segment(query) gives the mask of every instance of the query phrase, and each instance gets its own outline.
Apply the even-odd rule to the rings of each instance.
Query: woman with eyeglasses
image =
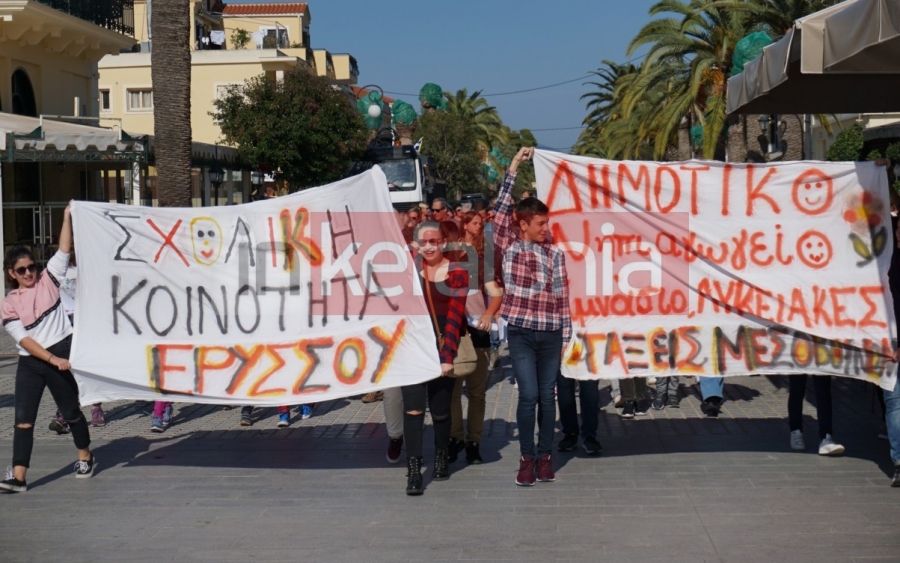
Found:
[[[424,491],[422,475],[422,452],[426,401],[431,410],[436,449],[432,480],[439,481],[449,479],[450,404],[455,380],[447,376],[451,373],[461,334],[465,327],[465,300],[468,283],[468,277],[465,270],[451,263],[444,255],[443,249],[444,241],[438,223],[428,222],[420,224],[415,233],[415,242],[418,247],[416,265],[424,290],[428,312],[431,317],[437,341],[441,367],[441,373],[427,382],[402,387],[404,414],[403,427],[407,453],[408,477],[406,493],[410,495],[421,495]]]
[[[72,329],[61,302],[59,286],[66,273],[72,244],[71,210],[69,205],[65,210],[58,251],[48,262],[46,270],[38,273],[32,251],[20,246],[15,247],[7,253],[4,266],[7,276],[13,287],[0,306],[0,313],[5,328],[16,341],[20,356],[16,373],[15,390],[15,422],[13,442],[13,462],[0,486],[0,490],[23,493],[27,489],[26,478],[33,447],[33,434],[40,401],[45,387],[49,389],[60,411],[68,423],[78,451],[78,460],[75,464],[76,478],[90,478],[93,474],[96,462],[89,448],[90,440],[88,425],[79,405],[77,385],[70,370],[69,357]]]

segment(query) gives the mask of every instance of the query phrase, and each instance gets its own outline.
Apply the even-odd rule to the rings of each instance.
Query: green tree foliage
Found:
[[[242,158],[254,165],[268,167],[280,178],[287,180],[296,189],[326,184],[342,177],[349,163],[359,158],[366,148],[367,132],[362,118],[352,105],[345,94],[333,88],[327,81],[303,71],[286,73],[282,82],[268,81],[264,75],[250,79],[242,86],[232,87],[222,99],[215,101],[215,111],[210,113],[222,130],[225,144],[238,147]]]
[[[416,135],[424,138],[423,152],[434,157],[436,164],[438,176],[446,182],[449,197],[458,199],[463,193],[484,192],[486,188],[482,165],[483,159],[478,149],[476,128],[469,118],[453,113],[437,111],[426,113],[419,117]]]
[[[233,31],[230,38],[231,40],[231,48],[238,50],[244,49],[250,41],[251,37],[248,31],[242,28],[238,28]]]
[[[473,124],[476,130],[476,138],[479,146],[487,153],[492,147],[501,145],[506,142],[506,133],[509,129],[504,126],[495,107],[489,105],[487,101],[481,96],[481,90],[470,93],[464,88],[453,94],[449,92],[444,93],[447,111],[464,117]]]
[[[507,142],[497,148],[505,163],[503,169],[507,168],[509,163],[521,147],[537,147],[537,141],[532,132],[527,128],[516,131],[510,129],[507,134]],[[516,198],[520,197],[523,191],[534,192],[535,173],[533,162],[527,161],[520,164],[517,171],[516,184],[513,193]]]
[[[864,142],[862,125],[855,122],[853,126],[840,132],[835,139],[834,143],[829,147],[826,157],[828,161],[843,162],[855,162],[860,160]]]
[[[648,12],[652,18],[630,42],[629,54],[648,49],[640,67],[607,61],[594,73],[598,79],[589,82],[593,89],[582,97],[587,103],[586,127],[575,146],[575,153],[615,159],[663,159],[669,148],[678,143],[678,132],[681,127],[702,129],[702,143],[698,148],[699,155],[705,158],[720,156],[726,126],[727,80],[731,72],[736,44],[743,38],[754,32],[765,32],[772,37],[780,37],[790,28],[794,20],[832,4],[836,0],[659,0]]]

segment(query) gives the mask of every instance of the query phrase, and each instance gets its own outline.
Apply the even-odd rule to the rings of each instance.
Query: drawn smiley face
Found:
[[[813,168],[804,172],[795,180],[792,190],[792,196],[793,202],[797,209],[807,215],[818,215],[829,209],[833,201],[834,193],[833,182],[830,176],[818,169]]]
[[[190,224],[192,244],[195,261],[199,264],[209,266],[213,265],[219,258],[223,244],[223,238],[221,229],[216,220],[210,217],[197,217],[192,220]]]
[[[818,231],[812,230],[808,230],[798,239],[796,248],[797,254],[801,262],[807,266],[814,269],[821,269],[828,265],[833,255],[833,249],[829,239],[825,235]]]

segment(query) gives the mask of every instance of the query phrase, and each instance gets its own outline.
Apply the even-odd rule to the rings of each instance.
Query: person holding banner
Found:
[[[524,199],[514,206],[512,194],[519,164],[533,158],[534,148],[524,147],[515,155],[502,182],[495,211],[495,231],[497,248],[503,255],[502,269],[505,295],[500,314],[509,322],[508,334],[509,352],[519,391],[516,419],[518,424],[521,456],[516,481],[518,486],[533,486],[536,479],[543,482],[555,481],[551,455],[556,413],[554,392],[561,363],[562,354],[572,337],[572,325],[564,254],[551,241],[549,235],[549,208],[537,198]],[[539,439],[535,448],[535,411],[539,401]]]
[[[80,408],[76,383],[70,369],[69,357],[72,329],[61,302],[59,287],[69,265],[69,254],[72,248],[71,205],[66,207],[57,252],[48,262],[46,270],[38,274],[34,257],[31,251],[21,246],[15,247],[7,253],[4,265],[7,276],[14,288],[3,301],[0,311],[5,328],[16,341],[20,356],[16,373],[15,394],[15,419],[12,466],[8,468],[5,479],[0,482],[0,489],[15,492],[27,491],[26,476],[34,444],[33,434],[39,406],[45,387],[49,389],[59,409],[68,423],[78,451],[78,459],[75,464],[76,478],[90,478],[97,464],[89,448],[90,440],[88,424]]]
[[[421,472],[425,401],[430,406],[434,430],[436,451],[432,479],[436,481],[449,479],[449,447],[451,427],[450,406],[455,380],[450,377],[465,321],[465,303],[468,286],[468,276],[465,269],[452,264],[443,254],[444,243],[439,224],[432,222],[421,223],[415,233],[415,239],[418,249],[416,264],[424,286],[427,308],[432,320],[440,356],[441,372],[437,377],[426,382],[402,387],[404,414],[404,438],[406,445],[408,466],[407,495],[422,495],[424,490]]]
[[[832,437],[832,410],[831,377],[814,375],[812,379],[815,394],[820,443],[818,451],[819,455],[825,456],[842,454],[845,450],[844,446],[834,441]],[[802,408],[806,389],[807,375],[789,375],[789,390],[788,407],[790,434],[790,445],[792,450],[805,450],[806,446],[803,436]]]

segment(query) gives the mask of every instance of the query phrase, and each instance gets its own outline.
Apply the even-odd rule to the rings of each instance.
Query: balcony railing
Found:
[[[104,28],[130,36],[134,36],[134,17],[133,0],[35,0],[38,2]]]

